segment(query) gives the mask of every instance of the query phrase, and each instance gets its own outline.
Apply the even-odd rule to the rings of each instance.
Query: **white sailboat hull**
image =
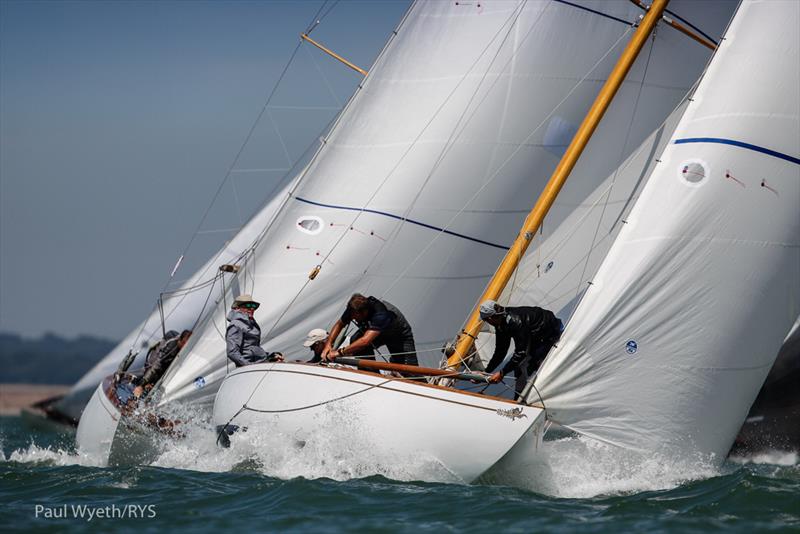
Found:
[[[225,378],[216,396],[213,420],[218,429],[232,424],[240,429],[230,437],[232,443],[242,438],[241,433],[262,430],[290,437],[303,445],[313,440],[324,441],[333,452],[338,448],[360,447],[379,473],[382,467],[410,459],[423,460],[419,465],[434,462],[461,481],[472,482],[493,465],[533,427],[544,423],[544,411],[537,407],[520,405],[509,401],[348,368],[337,368],[295,363],[256,364],[236,370]],[[430,472],[414,473],[412,464],[408,476],[428,480]]]
[[[107,464],[114,438],[121,416],[119,409],[113,404],[104,391],[104,385],[102,382],[96,389],[84,410],[79,422],[76,437],[77,448],[79,453],[96,459],[101,459],[103,464]]]
[[[166,443],[163,438],[168,437],[181,436],[179,431],[173,431],[175,422],[159,416],[156,412],[150,409],[134,410],[123,400],[119,398],[121,390],[113,377],[108,377],[98,386],[86,407],[79,422],[76,438],[78,452],[103,465],[129,465],[150,463],[157,458]]]

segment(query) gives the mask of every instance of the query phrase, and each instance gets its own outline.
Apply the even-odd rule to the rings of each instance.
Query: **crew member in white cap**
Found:
[[[307,363],[317,363],[321,361],[323,351],[328,337],[328,333],[325,329],[317,328],[309,332],[303,344],[303,346],[310,348],[314,355],[312,359],[307,361]]]
[[[226,317],[229,323],[226,332],[227,357],[238,367],[269,361],[283,361],[282,355],[278,353],[267,353],[261,346],[261,330],[254,317],[254,312],[260,305],[248,293],[237,296],[232,305],[232,309]]]
[[[500,370],[493,373],[489,379],[490,384],[500,382],[505,375],[513,371],[516,379],[515,390],[517,398],[524,388],[529,378],[537,371],[550,349],[559,340],[564,324],[551,311],[538,307],[523,306],[519,307],[502,307],[493,300],[486,300],[479,306],[480,318],[495,328],[495,351],[485,370],[491,374],[504,359],[507,354],[512,338],[514,342],[514,353],[507,364]]]

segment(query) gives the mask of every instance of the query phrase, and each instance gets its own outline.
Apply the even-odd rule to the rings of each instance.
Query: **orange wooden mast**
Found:
[[[480,300],[490,299],[495,300],[500,296],[525,253],[532,239],[555,200],[563,185],[570,174],[649,36],[662,16],[669,0],[654,0],[648,11],[617,62],[544,189],[526,220],[520,232],[486,288]],[[454,368],[463,362],[468,354],[480,329],[482,323],[477,305],[471,315],[456,345],[455,352],[447,359],[447,367]]]

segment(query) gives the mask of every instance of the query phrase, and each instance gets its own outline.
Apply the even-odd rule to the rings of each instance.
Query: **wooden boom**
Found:
[[[375,371],[380,370],[395,371],[401,373],[420,376],[432,376],[453,378],[463,380],[483,382],[487,382],[487,376],[482,374],[474,373],[458,373],[445,369],[421,367],[412,365],[397,364],[381,362],[359,358],[336,357],[333,362],[340,364],[354,366],[361,370]]]

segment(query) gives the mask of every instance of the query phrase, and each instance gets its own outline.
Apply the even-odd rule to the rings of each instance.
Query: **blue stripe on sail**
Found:
[[[635,24],[633,23],[620,18],[583,6],[564,0],[554,0],[555,2],[571,6],[603,17],[623,23],[629,26]]]
[[[788,161],[792,163],[800,165],[800,158],[795,157],[776,151],[763,147],[740,141],[729,139],[705,137],[687,138],[675,140],[673,144],[707,143],[712,143],[729,145],[750,150]]]
[[[509,247],[461,234],[442,228],[438,227],[422,222],[402,217],[394,214],[370,209],[354,207],[326,204],[305,199],[296,196],[295,199],[301,202],[317,206],[340,210],[353,211],[362,211],[368,213],[379,215],[404,221],[409,223],[457,237],[486,245],[508,251]]]

